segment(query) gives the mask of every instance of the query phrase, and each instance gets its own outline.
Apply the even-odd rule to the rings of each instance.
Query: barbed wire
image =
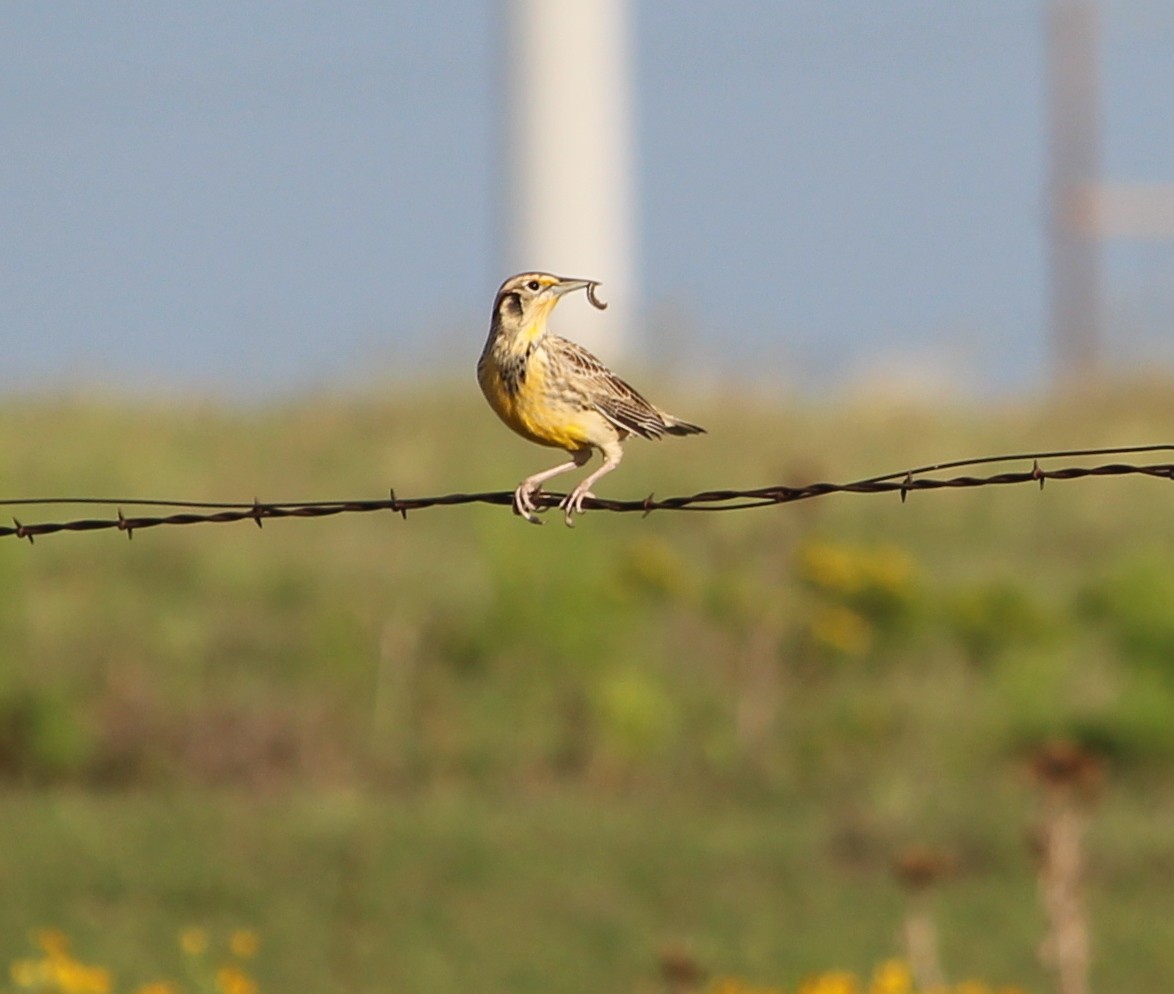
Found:
[[[1009,485],[1036,482],[1042,490],[1045,481],[1136,475],[1174,480],[1174,463],[1125,464],[1115,463],[1047,469],[1040,461],[1174,451],[1174,443],[1136,446],[1032,452],[953,460],[844,483],[818,482],[800,486],[777,485],[748,489],[713,489],[685,496],[623,500],[594,497],[584,501],[584,509],[648,514],[654,511],[732,511],[780,505],[836,494],[898,493],[903,503],[911,492]],[[392,489],[387,498],[331,501],[229,502],[123,498],[65,497],[0,499],[0,506],[104,505],[117,507],[117,517],[81,519],[24,524],[14,517],[12,526],[0,526],[0,536],[27,539],[60,532],[79,532],[117,529],[132,537],[135,531],[159,526],[252,521],[260,528],[265,520],[288,518],[318,518],[343,514],[390,510],[407,519],[408,512],[435,507],[478,504],[513,506],[513,492],[452,493],[436,496],[399,498]],[[1031,460],[1031,468],[981,476],[927,476],[961,468]],[[161,516],[125,515],[123,508],[184,508],[186,512]],[[533,498],[537,509],[545,510],[557,507],[564,494],[542,492]]]

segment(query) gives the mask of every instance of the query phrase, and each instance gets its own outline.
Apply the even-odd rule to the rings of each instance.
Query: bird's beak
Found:
[[[555,297],[560,297],[571,292],[592,286],[595,281],[579,279],[572,279],[560,278],[560,282],[550,288]]]

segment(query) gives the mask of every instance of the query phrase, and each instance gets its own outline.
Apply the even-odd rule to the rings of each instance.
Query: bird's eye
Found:
[[[541,289],[541,285],[539,281],[535,280],[530,280],[526,285],[527,289],[533,292],[537,292]]]

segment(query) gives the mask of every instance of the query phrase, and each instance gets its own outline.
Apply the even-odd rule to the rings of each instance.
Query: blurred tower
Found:
[[[1049,167],[1049,236],[1051,283],[1051,328],[1055,374],[1069,380],[1097,373],[1104,363],[1101,252],[1104,241],[1115,238],[1168,242],[1174,239],[1174,185],[1166,183],[1112,183],[1101,179],[1101,150],[1098,4],[1093,0],[1050,0],[1048,15],[1050,160]]]
[[[1096,192],[1100,169],[1099,86],[1096,4],[1091,0],[1051,0],[1048,11],[1048,105],[1050,140],[1049,189],[1050,321],[1055,373],[1062,378],[1080,377],[1095,372],[1100,360],[1101,316],[1100,244],[1095,222]]]
[[[506,102],[504,234],[506,245],[501,277],[527,268],[601,281],[600,297],[613,306],[604,314],[572,301],[563,302],[554,324],[557,330],[614,360],[622,351],[638,310],[635,250],[631,95],[627,0],[504,0],[507,38],[504,46]]]

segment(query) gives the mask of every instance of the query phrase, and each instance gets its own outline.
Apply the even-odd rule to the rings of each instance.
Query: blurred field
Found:
[[[947,975],[1046,990],[1035,952],[1043,930],[1025,838],[1038,806],[1024,772],[1026,752],[1050,736],[1076,738],[1107,756],[1109,774],[1091,820],[1089,881],[1096,990],[1161,991],[1174,973],[1174,928],[1167,877],[1174,865],[1174,489],[1157,479],[1116,479],[897,497],[832,497],[790,507],[722,514],[586,515],[572,532],[553,516],[539,529],[489,507],[248,524],[57,536],[0,545],[0,960],[27,955],[29,928],[62,927],[82,956],[105,963],[130,985],[167,971],[179,927],[256,928],[263,945],[253,969],[264,991],[658,991],[658,957],[681,949],[711,973],[786,986],[834,966],[862,972],[898,952],[903,899],[890,867],[903,847],[925,843],[951,852],[958,870],[935,897]],[[507,435],[464,384],[350,399],[318,398],[253,408],[86,397],[13,399],[0,404],[0,493],[243,500],[321,499],[505,489],[557,457]],[[875,395],[816,408],[742,390],[664,384],[655,395],[712,432],[702,439],[630,444],[624,466],[601,486],[608,497],[853,478],[943,459],[1008,451],[1174,441],[1173,384],[1148,381],[1058,400],[921,406]],[[23,521],[59,519],[61,509],[21,510]]]

